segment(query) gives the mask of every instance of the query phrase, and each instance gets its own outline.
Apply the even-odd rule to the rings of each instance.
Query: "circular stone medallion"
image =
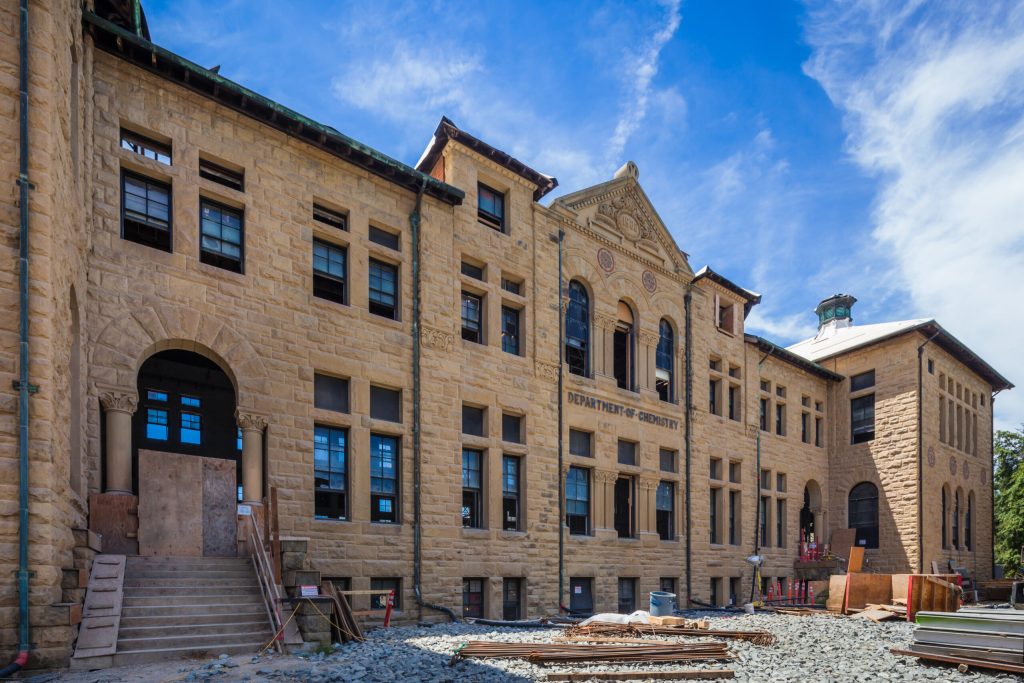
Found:
[[[609,273],[613,272],[615,267],[613,254],[608,249],[604,248],[600,248],[597,253],[597,258],[599,266],[606,272]]]
[[[653,294],[657,289],[657,280],[655,276],[651,271],[647,270],[642,275],[642,281],[645,288],[648,292]]]

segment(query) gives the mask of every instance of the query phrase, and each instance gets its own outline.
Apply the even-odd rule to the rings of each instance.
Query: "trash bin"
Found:
[[[671,616],[675,610],[676,594],[662,591],[652,591],[650,594],[650,608],[649,613],[653,616]]]

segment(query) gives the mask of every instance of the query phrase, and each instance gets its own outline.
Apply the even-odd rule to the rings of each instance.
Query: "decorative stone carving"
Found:
[[[602,247],[597,251],[597,261],[602,270],[608,273],[612,273],[615,269],[614,257],[610,250]]]
[[[656,480],[643,478],[639,480],[639,485],[642,490],[647,491],[652,491],[656,489],[659,482]]]
[[[240,411],[236,411],[236,420],[239,428],[245,431],[257,431],[262,432],[268,425],[268,420],[266,416],[250,413],[245,413]]]
[[[616,472],[601,470],[595,471],[595,478],[598,483],[607,484],[614,483],[618,477],[618,473]]]
[[[955,476],[957,472],[957,461],[955,456],[950,456],[949,466],[951,474]]]
[[[638,336],[641,345],[646,346],[656,347],[660,340],[659,335],[647,332],[641,332]]]
[[[645,289],[652,294],[657,290],[657,280],[655,275],[649,270],[645,270],[642,275],[642,282]]]
[[[554,382],[558,380],[559,372],[559,367],[557,364],[553,364],[540,361],[535,361],[535,370],[536,376],[544,380]]]
[[[643,205],[637,199],[633,193],[628,192],[624,194],[601,203],[598,208],[598,214],[612,221],[621,234],[629,240],[634,242],[642,240],[658,242],[658,233],[653,219]]]
[[[606,330],[614,330],[618,322],[615,317],[604,314],[594,314],[594,323],[598,328]]]
[[[929,447],[927,454],[927,460],[928,466],[933,468],[936,463],[936,456],[933,447]]]
[[[454,334],[426,326],[422,326],[420,337],[422,346],[448,352],[452,350],[454,343]]]
[[[964,479],[966,480],[970,478],[970,470],[968,461],[965,460],[963,463],[961,468]]]
[[[99,399],[104,409],[108,411],[117,411],[134,414],[137,408],[138,402],[138,395],[134,392],[121,389],[103,389],[100,394]]]

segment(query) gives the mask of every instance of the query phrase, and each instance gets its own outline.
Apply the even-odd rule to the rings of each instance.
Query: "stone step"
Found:
[[[123,584],[125,589],[148,586],[171,587],[191,586],[216,587],[258,586],[255,576],[251,573],[245,577],[235,578],[191,578],[165,577],[161,578],[145,577],[125,577]]]
[[[194,562],[182,560],[170,560],[154,561],[126,562],[127,571],[176,570],[251,570],[253,565],[249,559],[232,560],[228,562],[211,561],[205,558]]]
[[[161,606],[174,607],[181,605],[200,605],[231,604],[240,607],[244,606],[248,607],[265,604],[260,594],[226,595],[218,593],[210,594],[172,595],[124,595],[122,603],[123,607]]]
[[[215,656],[223,651],[218,648],[224,645],[236,645],[253,644],[254,650],[271,638],[268,632],[266,639],[262,639],[262,634],[234,631],[214,635],[200,634],[134,638],[118,638],[117,645],[117,653],[150,650],[175,649],[189,648],[206,650]]]
[[[202,636],[213,640],[215,636],[226,634],[254,634],[265,635],[268,641],[271,635],[268,622],[265,616],[262,623],[253,621],[237,622],[229,615],[220,615],[222,621],[213,623],[195,624],[170,624],[147,626],[126,625],[122,620],[118,633],[118,650],[121,650],[120,644],[122,640],[136,640],[156,638],[170,638],[188,636]]]
[[[245,568],[231,571],[215,570],[174,570],[152,569],[140,570],[129,568],[125,574],[125,579],[225,579],[239,581],[247,579],[251,582],[254,576],[253,568]]]
[[[122,617],[158,617],[181,616],[200,616],[217,614],[221,615],[256,611],[256,605],[247,605],[241,606],[234,602],[220,602],[222,603],[192,604],[181,604],[157,606],[149,605],[132,606],[124,605],[121,612]],[[258,605],[260,609],[264,609],[262,601]]]
[[[171,585],[140,582],[140,585],[124,586],[123,593],[127,597],[168,595],[166,596],[185,595],[200,595],[217,593],[227,595],[261,595],[259,587],[256,583],[248,585],[208,585],[201,583]]]
[[[161,555],[157,556],[143,555],[131,555],[126,557],[127,564],[151,562],[245,562],[251,561],[251,557],[243,556],[183,556]]]
[[[236,655],[256,654],[266,643],[266,641],[251,640],[240,642],[233,642],[215,641],[199,646],[174,647],[170,646],[147,650],[119,652],[107,660],[110,663],[103,667],[134,666],[154,662],[190,658],[215,657],[221,654]],[[87,661],[84,666],[79,664],[75,669],[90,668]]]
[[[175,626],[182,625],[191,626],[197,629],[203,628],[207,624],[222,623],[230,620],[237,623],[257,623],[265,625],[269,624],[266,610],[261,604],[259,609],[222,613],[186,615],[178,616],[176,611],[156,616],[121,616],[120,623],[120,629],[140,627],[159,626]]]

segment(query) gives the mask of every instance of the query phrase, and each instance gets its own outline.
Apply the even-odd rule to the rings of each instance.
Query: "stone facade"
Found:
[[[140,366],[156,353],[177,349],[206,357],[227,374],[234,389],[245,501],[256,502],[276,486],[283,535],[308,539],[307,565],[360,591],[376,579],[399,579],[397,623],[444,617],[418,603],[414,590],[415,436],[419,432],[422,600],[462,611],[464,579],[483,578],[482,615],[501,619],[507,579],[519,580],[522,617],[547,615],[572,602],[579,581],[589,580],[595,611],[645,604],[648,591],[667,588],[699,601],[744,599],[751,585],[749,554],[762,553],[764,577],[792,577],[806,487],[818,535],[846,526],[848,490],[862,480],[880,486],[880,548],[867,554],[878,570],[907,571],[919,567],[918,509],[924,510],[924,560],[953,560],[984,578],[991,573],[991,383],[940,347],[926,347],[921,431],[917,425],[917,332],[814,365],[743,331],[745,312],[760,298],[719,277],[696,275],[643,192],[632,164],[608,182],[540,204],[553,182],[478,141],[455,137],[437,145],[428,174],[443,181],[421,196],[369,162],[346,160],[323,141],[259,119],[252,105],[226,103],[159,64],[97,46],[117,28],[83,16],[76,2],[32,3],[32,25],[30,374],[39,391],[31,397],[30,457],[33,657],[37,663],[66,663],[75,634],[73,604],[81,601],[78,577],[90,562],[88,494],[132,493],[130,417],[138,410]],[[0,548],[0,575],[14,576],[17,538],[17,291],[18,218],[15,183],[0,188],[4,262],[0,291],[7,312],[0,321]],[[168,252],[122,238],[123,176],[126,171],[172,187],[172,245]],[[317,518],[312,441],[316,425],[347,430],[347,520]],[[244,267],[239,274],[200,261],[200,199],[213,200],[244,214]],[[399,439],[397,524],[371,522],[371,440],[376,435]],[[569,282],[579,283],[589,298],[588,370],[580,376],[563,366],[559,322],[570,305]],[[850,445],[848,377],[866,369],[877,372],[876,440]],[[313,295],[313,239],[343,247],[347,255],[345,304]],[[17,177],[17,85],[0,79],[0,168]],[[960,522],[958,546],[943,547],[935,510],[944,485],[974,517],[970,551]],[[373,261],[397,267],[397,320],[370,311],[368,281]],[[586,479],[586,533],[572,534],[560,515],[560,481],[571,473]],[[464,528],[463,450],[481,454],[480,518],[476,528]],[[940,400],[971,411],[977,448],[951,445],[939,418]],[[0,60],[7,75],[17,72],[17,2],[0,2]],[[14,582],[0,582],[0,656],[16,646],[17,599]],[[348,380],[348,412],[314,407],[317,374]],[[505,528],[504,457],[517,457],[520,505],[514,530]],[[478,219],[480,186],[503,197],[505,230],[495,230]],[[482,304],[481,343],[463,338],[460,304],[464,292]],[[123,148],[122,129],[170,147],[171,164]],[[244,188],[230,189],[199,174],[200,159],[244,172]],[[371,418],[371,389],[400,391],[399,419]],[[503,349],[504,309],[519,312],[518,350]],[[346,216],[344,231],[313,219],[314,203]],[[623,388],[618,360],[624,322],[629,322],[628,380]],[[463,408],[484,409],[481,434],[464,434]],[[413,356],[419,341],[419,423],[415,422]],[[523,439],[505,438],[504,415],[521,419]],[[589,455],[570,447],[576,432],[592,435]],[[370,237],[371,228],[399,236],[396,249]],[[420,320],[414,320],[414,266],[420,270]],[[765,499],[764,543],[755,536],[761,498]],[[420,217],[418,262],[412,239],[413,216]],[[759,428],[761,399],[768,408],[767,430]],[[917,479],[918,444],[923,444],[922,486]],[[657,361],[665,329],[673,338]],[[667,360],[670,389],[659,392]],[[712,539],[712,489],[718,498]],[[558,574],[561,532],[565,570]]]

